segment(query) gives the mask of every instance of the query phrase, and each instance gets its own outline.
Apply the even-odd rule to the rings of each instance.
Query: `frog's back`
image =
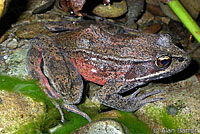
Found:
[[[64,52],[77,69],[80,74],[86,79],[93,82],[98,84],[103,85],[109,80],[113,79],[117,80],[122,81],[124,80],[126,75],[131,69],[135,68],[135,64],[139,63],[150,62],[154,65],[155,58],[158,54],[162,53],[174,53],[176,54],[184,52],[179,50],[178,50],[176,46],[171,44],[170,39],[165,35],[143,34],[136,34],[132,35],[128,34],[122,34],[110,33],[97,25],[90,25],[90,26],[79,31],[73,31],[73,32],[61,35],[67,39],[63,40],[57,40],[62,47]],[[130,79],[134,79],[134,74]]]
[[[101,28],[100,25],[95,25],[93,24],[89,26],[89,27],[71,32],[63,33],[60,34],[59,37],[56,42],[59,42],[59,44],[62,44],[62,48],[65,48],[65,52],[68,53],[75,53],[79,52],[86,53],[91,53],[101,56],[99,57],[111,58],[116,59],[121,58],[124,60],[130,58],[131,58],[132,61],[134,57],[135,61],[142,61],[151,59],[152,54],[155,53],[153,48],[155,45],[155,40],[157,40],[157,36],[156,35],[152,35],[142,34],[141,33],[132,35],[128,34],[122,34],[110,33]]]

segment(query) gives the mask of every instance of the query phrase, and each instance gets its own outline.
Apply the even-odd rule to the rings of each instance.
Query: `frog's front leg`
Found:
[[[140,90],[140,89],[137,90],[128,97],[125,97],[121,95],[120,94],[125,92],[136,87],[140,85],[142,85],[145,83],[135,83],[134,85],[130,83],[127,82],[123,83],[112,81],[108,81],[97,93],[97,97],[99,101],[103,104],[116,109],[123,111],[132,112],[137,110],[147,103],[155,102],[156,101],[163,100],[163,98],[146,98],[148,97],[159,93],[163,91],[161,90],[159,90],[153,91],[149,93],[140,95],[141,96],[136,96],[139,94]]]

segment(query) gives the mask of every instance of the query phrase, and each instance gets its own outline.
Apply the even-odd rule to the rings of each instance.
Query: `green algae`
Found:
[[[4,75],[0,75],[0,90],[5,90],[10,92],[14,92],[18,93],[23,94],[32,98],[33,100],[45,103],[46,105],[46,113],[40,117],[41,119],[41,120],[36,122],[36,121],[31,122],[23,126],[22,127],[19,131],[15,133],[24,134],[21,132],[29,132],[29,134],[35,134],[38,129],[38,132],[42,131],[46,131],[41,129],[43,129],[51,126],[52,128],[52,125],[59,122],[60,121],[55,119],[58,118],[56,119],[60,118],[59,112],[51,102],[50,100],[45,94],[39,87],[37,83],[37,81],[27,81],[13,77],[6,76]],[[25,130],[27,131],[22,131]]]
[[[158,128],[151,128],[157,132],[162,133],[177,134],[181,133],[181,129],[183,130],[187,130],[189,128],[193,128],[192,125],[193,122],[191,116],[193,115],[189,114],[183,114],[185,113],[180,111],[182,110],[180,108],[176,115],[174,115],[170,113],[168,113],[168,106],[165,108],[153,107],[149,108],[146,112],[148,117],[149,118],[154,120],[154,123],[160,124]]]
[[[30,122],[27,124],[21,127],[15,134],[47,134],[49,133],[49,129],[57,125],[60,121],[60,117],[59,113],[57,109],[53,108],[54,109],[48,109],[47,114],[41,115],[40,120],[38,121],[34,121]]]
[[[23,80],[13,77],[6,76],[4,75],[0,75],[0,90],[4,90],[20,93],[28,96],[32,98],[37,101],[41,101],[47,103],[48,105],[52,105],[52,104],[48,98],[45,94],[39,87],[40,86],[38,86],[36,81],[27,81]]]
[[[45,103],[46,105],[46,113],[40,117],[40,121],[34,121],[27,124],[23,126],[20,130],[15,133],[18,134],[26,134],[22,132],[27,132],[30,134],[32,134],[49,133],[49,129],[54,127],[58,125],[60,122],[60,115],[58,111],[54,105],[52,104],[50,100],[44,93],[40,88],[37,83],[37,81],[27,81],[12,77],[0,75],[0,90],[5,90],[20,93],[28,96],[32,98],[37,101],[41,101]],[[130,133],[139,134],[151,134],[152,132],[150,128],[146,124],[135,117],[134,117],[132,113],[124,112],[120,112],[121,116],[115,120],[123,124],[127,127],[130,132]],[[55,134],[66,133],[71,133],[76,129],[88,123],[86,119],[81,116],[71,112],[67,112],[67,111],[63,109],[64,114],[66,121],[62,126],[62,127],[57,129],[54,133]],[[174,130],[172,129],[176,129],[179,127],[180,123],[176,118],[180,118],[179,116],[175,117],[177,116],[168,115],[165,109],[161,111],[162,110],[154,108],[150,110],[151,112],[156,113],[155,110],[160,112],[157,114],[157,118],[159,115],[160,119],[160,121],[164,128]],[[86,112],[86,113],[90,113],[88,108]],[[83,105],[81,109],[84,109],[84,105],[82,104]],[[96,111],[95,114],[97,114]],[[96,115],[91,115],[94,116]]]
[[[59,128],[56,132],[55,130],[54,134],[58,134],[67,133],[67,134],[71,133],[76,129],[81,127],[82,126],[86,125],[88,122],[86,119],[81,116],[71,112],[64,111],[65,117],[67,119],[65,124],[64,124],[62,128]]]
[[[59,113],[55,106],[52,104],[50,100],[40,88],[37,83],[37,81],[28,81],[16,78],[3,75],[0,75],[0,90],[6,90],[12,92],[16,92],[22,94],[23,94],[32,98],[36,101],[40,101],[45,103],[46,105],[46,113],[43,115],[41,115],[41,120],[39,121],[33,121],[23,126],[15,133],[18,134],[24,134],[28,133],[29,134],[33,134],[48,133],[49,129],[54,127],[60,123],[61,118]],[[64,126],[53,133],[57,134],[64,133],[69,133],[78,128],[88,123],[86,119],[81,116],[71,112],[67,112],[67,111],[63,109],[64,114],[66,121],[67,122],[62,125]]]
[[[28,124],[23,126],[21,129],[14,133],[17,134],[43,134],[43,133],[40,129],[41,122],[31,122],[33,123],[28,123]]]
[[[162,115],[160,118],[162,122],[162,125],[165,127],[161,130],[159,131],[163,132],[161,131],[166,132],[172,134],[176,134],[176,131],[174,131],[178,129],[179,122],[174,118],[174,116],[167,114],[168,113],[164,111],[163,110]]]
[[[164,109],[161,113],[160,118],[161,122],[164,127],[163,126],[163,131],[161,131],[161,132],[173,134],[177,134],[180,133],[181,128],[183,130],[187,130],[185,129],[191,128],[192,125],[190,125],[191,123],[190,124],[191,115],[184,115],[180,114],[176,115],[171,115],[167,113],[166,109]]]
[[[148,124],[146,124],[135,117],[134,117],[132,113],[126,112],[119,111],[121,112],[119,113],[123,116],[121,117],[120,117],[117,119],[115,120],[119,121],[119,122],[124,124],[129,130],[131,134],[152,134],[152,133],[151,129],[146,125]]]
[[[60,120],[60,115],[58,111],[47,96],[44,93],[40,88],[37,83],[37,81],[27,81],[12,77],[0,75],[0,90],[5,90],[20,93],[28,96],[32,98],[37,101],[41,101],[45,103],[47,108],[47,112],[46,114],[41,116],[41,121],[37,121],[37,122],[34,121],[27,124],[23,126],[20,130],[15,133],[17,134],[27,134],[24,132],[29,132],[27,133],[32,134],[49,133],[49,129],[54,127],[59,124]],[[121,122],[122,123],[129,129],[131,133],[140,134],[147,134],[151,133],[151,131],[147,126],[146,124],[139,120],[135,117],[133,117],[132,113],[122,112],[120,113],[124,116],[118,118],[117,121]],[[66,110],[63,110],[66,121],[62,126],[62,127],[57,129],[54,133],[54,134],[67,133],[71,133],[76,129],[88,123],[86,119],[81,116],[71,112],[67,112]],[[85,112],[89,113],[88,111]]]
[[[109,119],[114,120],[120,123],[121,123],[124,128],[124,130],[128,130],[128,132],[126,133],[135,134],[152,134],[152,130],[148,127],[148,125],[144,123],[144,122],[140,120],[136,117],[135,117],[133,113],[129,112],[125,112],[116,110],[111,110],[113,111],[106,112],[96,115],[96,117],[94,117],[94,120],[100,120]]]

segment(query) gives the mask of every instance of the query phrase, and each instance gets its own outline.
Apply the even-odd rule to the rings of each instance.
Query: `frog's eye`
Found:
[[[163,55],[165,56],[161,56],[157,58],[156,64],[159,68],[163,68],[168,67],[171,63],[171,57],[169,56]]]

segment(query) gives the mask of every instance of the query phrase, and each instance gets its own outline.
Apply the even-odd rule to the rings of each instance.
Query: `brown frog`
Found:
[[[154,91],[149,93],[138,95],[140,92],[140,88],[127,97],[121,94],[124,93],[139,86],[146,84],[150,81],[170,76],[182,70],[188,66],[190,59],[186,53],[173,44],[169,35],[165,34],[144,34],[140,33],[134,34],[128,34],[131,29],[111,24],[87,24],[85,25],[79,22],[68,22],[62,23],[52,22],[47,24],[46,23],[46,28],[56,33],[52,36],[40,35],[31,41],[31,47],[28,52],[27,65],[29,71],[32,76],[42,81],[47,88],[47,92],[50,96],[58,99],[61,98],[64,103],[63,105],[65,109],[79,114],[91,121],[91,119],[84,113],[79,110],[75,105],[79,103],[82,97],[83,89],[83,82],[82,78],[100,85],[102,85],[96,95],[100,102],[105,105],[122,111],[126,111],[130,112],[135,111],[144,105],[151,102],[162,100],[162,98],[148,98],[148,97],[161,92],[161,90]],[[54,86],[52,89],[50,85]]]

